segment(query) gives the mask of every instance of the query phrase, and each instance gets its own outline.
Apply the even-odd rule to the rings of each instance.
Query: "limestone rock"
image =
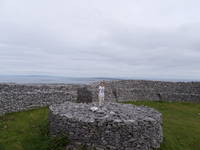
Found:
[[[154,148],[158,148],[163,139],[162,124],[162,116],[159,112],[154,109],[148,107],[140,106],[140,107],[129,104],[109,103],[105,103],[102,107],[98,107],[98,103],[92,103],[88,104],[84,103],[78,103],[66,102],[62,104],[56,104],[49,107],[49,120],[50,134],[55,136],[61,133],[69,136],[70,141],[75,142],[79,142],[84,145],[88,145],[89,150],[93,148],[99,149],[106,150],[108,149],[113,150],[135,149],[133,150],[148,150]]]

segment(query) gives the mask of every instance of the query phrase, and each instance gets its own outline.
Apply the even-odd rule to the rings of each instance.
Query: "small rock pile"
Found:
[[[54,136],[61,134],[67,134],[71,142],[76,143],[80,143],[87,146],[89,150],[90,149],[108,150],[106,149],[115,150],[148,150],[154,148],[158,148],[163,139],[162,126],[162,120],[161,113],[151,108],[142,106],[138,107],[130,104],[106,103],[101,107],[98,106],[98,103],[91,103],[87,104],[83,103],[78,103],[66,102],[62,104],[56,104],[49,107],[49,122],[50,134]]]

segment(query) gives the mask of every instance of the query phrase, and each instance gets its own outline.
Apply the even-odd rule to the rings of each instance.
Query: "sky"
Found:
[[[0,75],[45,75],[75,77],[118,77],[141,78],[166,78],[185,79],[200,80],[200,1],[196,0],[169,0],[165,1],[161,0],[81,0],[36,0],[32,1],[22,0],[0,0]]]

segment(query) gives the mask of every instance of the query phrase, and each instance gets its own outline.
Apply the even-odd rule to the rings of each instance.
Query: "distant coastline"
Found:
[[[95,77],[67,77],[51,76],[33,75],[0,75],[0,83],[15,83],[19,84],[36,83],[34,84],[41,83],[53,83],[60,84],[58,83],[69,84],[85,84],[98,81],[105,80],[123,80],[120,78],[113,78]]]
[[[0,83],[9,83],[26,84],[31,83],[35,84],[39,83],[56,84],[90,84],[88,83],[104,80],[149,80],[162,81],[181,82],[200,82],[200,80],[184,79],[174,79],[152,78],[123,78],[105,77],[67,77],[57,76],[39,75],[0,75]]]

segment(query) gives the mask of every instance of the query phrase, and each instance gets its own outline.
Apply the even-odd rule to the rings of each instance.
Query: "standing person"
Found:
[[[101,82],[98,90],[99,90],[98,96],[99,100],[99,106],[103,106],[102,105],[104,102],[104,93],[105,87],[104,86],[104,82]]]

